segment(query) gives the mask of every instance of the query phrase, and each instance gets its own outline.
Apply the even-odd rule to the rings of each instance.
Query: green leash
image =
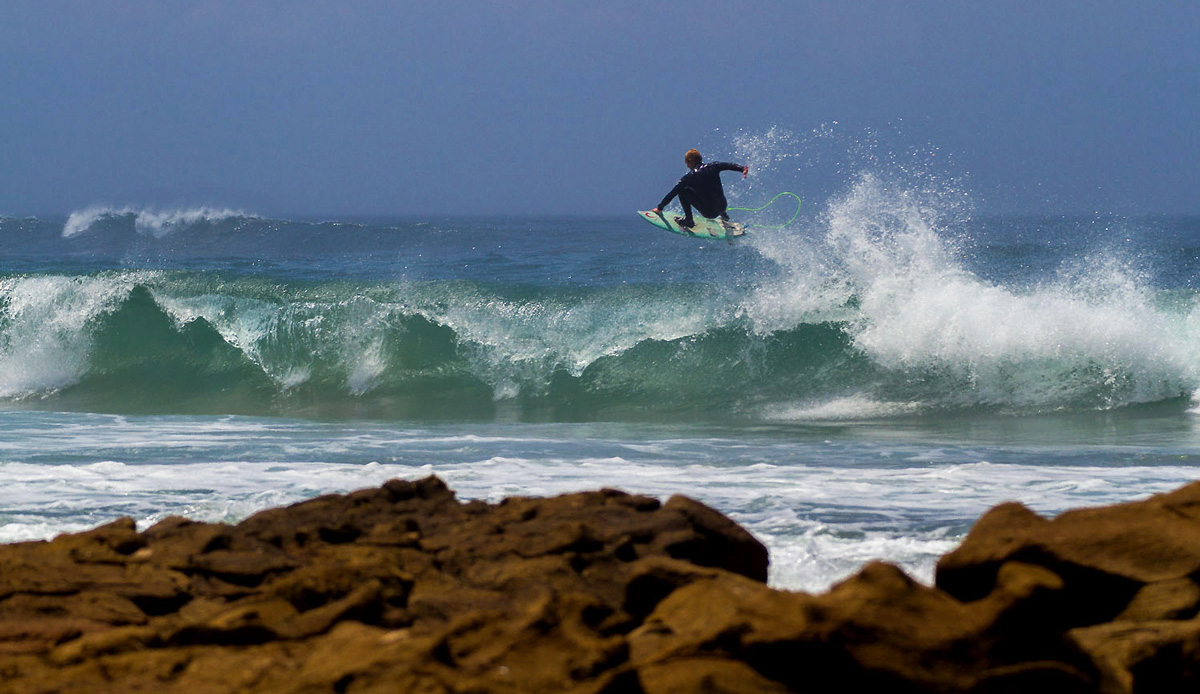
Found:
[[[735,207],[727,208],[730,210],[756,212],[761,211],[772,205],[775,201],[784,196],[790,196],[796,199],[797,205],[796,211],[788,221],[779,225],[756,225],[747,224],[746,227],[752,227],[770,229],[778,229],[786,227],[799,216],[801,205],[801,200],[799,196],[791,192],[781,192],[772,198],[769,202],[762,206],[757,208]]]

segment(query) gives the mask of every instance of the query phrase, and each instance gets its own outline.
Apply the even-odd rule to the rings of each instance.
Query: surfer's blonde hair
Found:
[[[695,168],[702,163],[702,155],[698,150],[693,148],[688,150],[685,154],[685,164],[690,168]]]

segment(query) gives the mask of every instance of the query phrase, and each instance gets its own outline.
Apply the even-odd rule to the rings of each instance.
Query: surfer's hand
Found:
[[[742,170],[744,180],[747,177],[748,173],[748,166],[744,166]]]

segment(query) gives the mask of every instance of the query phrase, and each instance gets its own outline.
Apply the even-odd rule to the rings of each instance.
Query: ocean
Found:
[[[746,527],[770,549],[773,586],[820,592],[873,559],[894,562],[923,582],[989,506],[1017,499],[1041,514],[1138,499],[1191,482],[1200,470],[1200,218],[976,215],[946,192],[863,172],[837,191],[794,208],[733,213],[752,230],[736,242],[689,239],[659,231],[633,214],[596,218],[495,217],[289,220],[218,208],[95,207],[60,216],[0,218],[0,542],[42,539],[130,516],[143,528],[170,515],[234,523],[262,509],[402,478],[440,475],[464,500],[552,494],[608,487],[663,497],[683,493],[711,505]],[[734,204],[754,208],[771,194],[738,188]]]

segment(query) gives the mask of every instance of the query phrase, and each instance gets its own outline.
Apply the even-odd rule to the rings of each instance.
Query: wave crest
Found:
[[[64,225],[62,233],[63,238],[69,238],[89,231],[101,223],[112,220],[132,221],[134,230],[140,234],[161,238],[175,232],[198,225],[219,223],[227,220],[253,217],[241,211],[224,208],[213,208],[205,206],[196,208],[161,210],[154,210],[125,207],[93,206],[70,214]]]

